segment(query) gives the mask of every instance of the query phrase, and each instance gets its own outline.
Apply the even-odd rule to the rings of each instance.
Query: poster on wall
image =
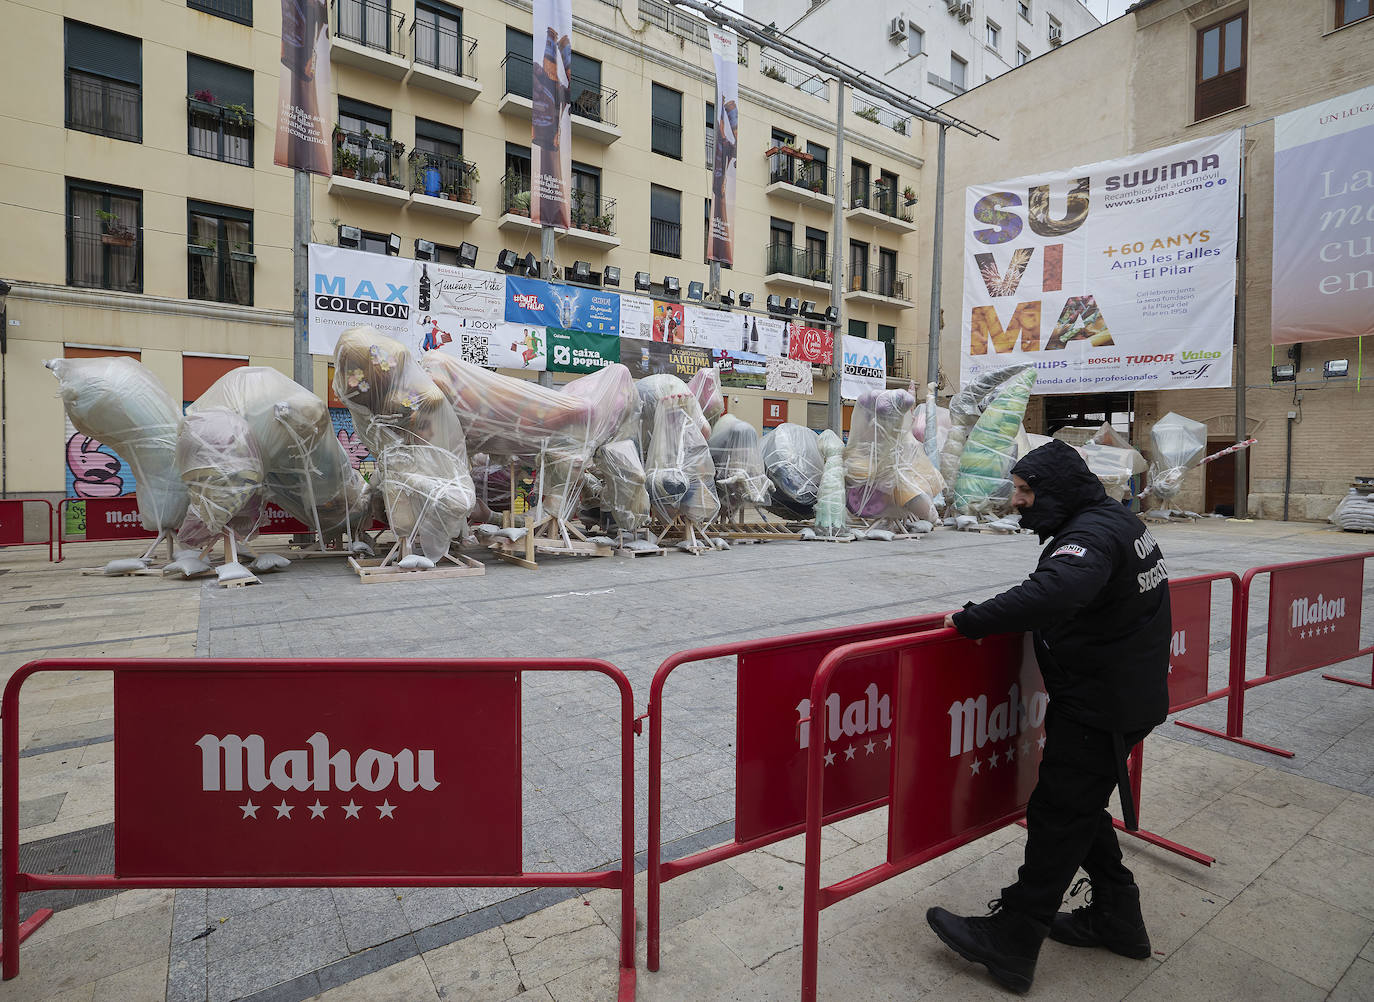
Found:
[[[723,310],[708,309],[699,306],[687,305],[683,308],[684,344],[718,350],[749,351],[748,335],[750,318],[746,315],[739,315]]]
[[[679,344],[684,344],[684,309],[682,304],[654,300],[653,305],[652,341]]]
[[[652,300],[644,297],[621,294],[619,298],[620,310],[620,337],[639,339],[653,339],[654,305]]]
[[[787,354],[789,358],[814,364],[827,365],[833,361],[833,332],[794,324],[789,324],[789,340]]]
[[[531,218],[534,223],[566,228],[570,225],[571,149],[570,95],[572,54],[571,41],[571,0],[533,0],[532,77],[532,167]]]
[[[768,356],[766,360],[765,389],[771,392],[783,392],[810,396],[813,391],[812,367],[809,363],[787,358]]]
[[[607,365],[621,362],[621,345],[619,336],[550,328],[547,332],[547,367],[549,371],[582,374],[595,372]]]
[[[711,355],[713,365],[718,369],[722,386],[736,388],[764,389],[766,385],[766,364],[768,360],[763,356],[745,352],[724,350],[712,350]]]
[[[1010,364],[1033,363],[1037,370],[1035,393],[1058,394],[1120,390],[1223,387],[1231,385],[1240,134],[1234,131],[1110,161],[966,188],[961,381]]]
[[[738,40],[735,33],[713,26],[709,30],[715,73],[715,136],[712,179],[711,214],[709,222],[707,260],[733,265],[735,210],[735,188],[738,142],[739,111],[738,106]]]
[[[421,314],[430,312],[498,323],[504,320],[506,294],[505,287],[506,276],[498,273],[462,268],[437,262],[418,262],[419,275],[416,281],[417,297],[417,309]]]
[[[329,30],[329,9],[324,0],[281,0],[282,22],[280,56],[281,67],[275,137],[274,161],[276,165],[328,176],[332,174],[331,130],[327,119],[333,106]]]
[[[333,355],[339,335],[353,326],[369,325],[381,333],[414,347],[416,340],[414,329],[412,288],[414,281],[414,260],[311,243],[308,256],[310,297],[308,307],[309,350],[312,354]]]
[[[1274,209],[1272,295],[1272,341],[1279,344],[1374,334],[1374,157],[1374,85],[1276,117],[1275,124]]]
[[[542,371],[546,369],[546,329],[542,327],[501,322],[489,330],[463,332],[450,344],[443,346],[443,350],[452,352],[466,362],[492,369],[502,368],[515,370]]]
[[[698,370],[712,366],[711,352],[707,349],[694,346],[642,341],[622,345],[620,362],[629,368],[632,376],[637,379],[650,375],[664,373],[676,376],[687,382]]]
[[[845,334],[842,341],[843,367],[841,382],[841,397],[854,401],[864,391],[882,391],[886,385],[886,348],[883,342]]]
[[[768,356],[786,357],[789,345],[788,330],[789,325],[784,321],[769,317],[752,316],[751,321],[751,351]]]
[[[620,298],[617,293],[594,289],[561,285],[534,279],[526,279],[507,276],[504,319],[508,322],[614,335],[620,331]]]

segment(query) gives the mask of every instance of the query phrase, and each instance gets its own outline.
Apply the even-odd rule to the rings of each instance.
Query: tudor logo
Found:
[[[195,742],[202,752],[202,791],[242,791],[246,779],[249,790],[260,791],[270,786],[280,790],[348,791],[355,787],[374,792],[382,791],[395,783],[402,791],[409,792],[419,788],[430,792],[440,785],[435,776],[434,750],[401,749],[395,755],[369,748],[360,753],[355,762],[347,749],[331,754],[328,736],[317,731],[306,740],[308,748],[283,750],[267,762],[264,737],[258,734],[217,736],[207,733]]]

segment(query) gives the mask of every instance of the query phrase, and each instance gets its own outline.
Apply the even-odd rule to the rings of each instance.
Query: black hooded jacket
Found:
[[[1119,733],[1148,729],[1166,719],[1168,706],[1167,673],[1172,628],[1167,573],[1159,547],[1144,525],[1120,504],[1109,499],[1078,453],[1065,443],[1055,440],[1028,453],[1011,470],[1034,490],[1034,503],[1022,511],[1021,525],[1036,532],[1044,546],[1036,569],[1023,583],[980,604],[970,604],[952,618],[963,635],[978,638],[998,633],[1033,631],[1038,661],[1055,711],[1086,726]]]

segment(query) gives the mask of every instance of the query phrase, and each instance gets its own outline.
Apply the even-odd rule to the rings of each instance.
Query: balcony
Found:
[[[650,217],[650,253],[676,258],[681,258],[681,223],[675,221]]]
[[[888,360],[886,377],[889,383],[905,384],[915,378],[915,371],[912,365],[911,352],[907,350],[895,350],[889,342],[887,350]]]
[[[91,288],[136,293],[142,292],[142,254],[141,239],[132,228],[116,225],[104,233],[86,233],[70,230],[67,239],[68,265],[68,284],[75,287]]]
[[[483,89],[477,78],[476,40],[461,35],[446,27],[418,22],[412,23],[409,29],[411,53],[411,64],[403,80],[406,85],[420,87],[466,103],[474,101]]]
[[[352,66],[389,79],[404,80],[411,68],[411,62],[401,53],[405,13],[390,10],[389,5],[381,0],[331,0],[335,15],[333,32],[330,39],[331,60],[337,64]]]
[[[481,210],[475,203],[474,188],[479,175],[476,165],[457,157],[416,149],[408,156],[410,202],[410,209],[425,211],[470,223],[480,217]]]
[[[248,167],[253,165],[253,139],[254,123],[252,111],[240,105],[226,106],[188,96],[188,152],[192,155]]]
[[[776,285],[799,289],[805,292],[820,291],[828,294],[831,290],[831,271],[827,256],[794,247],[788,243],[773,243],[768,245],[764,281],[766,285]]]
[[[568,243],[605,250],[613,249],[620,246],[621,242],[615,231],[616,223],[616,200],[575,187],[571,194],[571,217],[572,227],[565,232],[559,234],[559,238]]]
[[[602,145],[609,145],[621,138],[622,133],[617,124],[616,90],[601,87],[599,81],[573,76],[569,92],[572,134],[589,139]],[[529,120],[532,116],[533,64],[529,57],[509,51],[501,63],[504,86],[503,95],[498,107],[499,113]]]
[[[881,268],[855,269],[851,267],[846,277],[844,297],[846,302],[857,302],[900,309],[906,309],[914,306],[911,297],[914,288],[910,274]]]
[[[901,116],[888,109],[869,101],[860,94],[854,93],[852,107],[856,117],[891,130],[902,136],[909,135],[911,130],[911,116]]]
[[[901,233],[911,233],[916,231],[914,215],[905,198],[897,193],[893,186],[880,184],[870,184],[861,180],[852,180],[849,185],[849,198],[846,219],[856,223],[864,223]]]
[[[334,175],[330,178],[328,189],[330,194],[358,198],[399,207],[408,203],[410,199],[403,178],[400,151],[393,140],[365,132],[361,134],[335,130]]]
[[[788,85],[827,103],[830,99],[830,87],[828,81],[814,72],[791,65],[763,51],[760,56],[759,65],[761,75]]]
[[[66,74],[66,128],[93,133],[111,138],[133,142],[142,142],[141,90],[140,86],[69,69]]]
[[[765,193],[805,205],[833,209],[834,201],[832,194],[835,182],[834,172],[808,154],[790,147],[770,147],[765,153],[769,166],[769,182]]]

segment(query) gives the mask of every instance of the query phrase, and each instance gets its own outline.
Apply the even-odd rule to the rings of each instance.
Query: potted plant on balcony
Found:
[[[192,238],[188,240],[188,253],[192,256],[206,257],[213,256],[215,252],[215,244],[213,240],[202,238]]]
[[[380,160],[369,153],[365,153],[361,160],[359,167],[362,178],[377,183],[385,183],[385,178],[382,172],[382,164]]]
[[[594,217],[592,221],[591,228],[594,232],[602,234],[609,234],[612,223],[612,218],[608,213]]]
[[[579,188],[574,188],[571,193],[571,220],[573,228],[582,229],[588,229],[591,221],[585,206],[587,192]]]
[[[136,235],[133,229],[124,224],[115,213],[98,208],[95,213],[103,224],[102,243],[109,245],[128,247],[132,245]]]
[[[763,66],[762,71],[763,75],[780,82],[787,82],[786,77],[780,69],[770,64]]]
[[[470,204],[474,203],[473,187],[480,178],[479,169],[474,165],[465,165],[465,169],[460,171],[458,180],[456,181],[458,201]]]
[[[350,146],[342,145],[335,150],[335,173],[343,177],[352,179],[357,177],[358,173],[359,159],[358,155]]]
[[[907,135],[907,119],[897,119],[893,124],[894,131],[901,135]]]
[[[526,190],[518,193],[513,196],[510,203],[509,212],[515,215],[528,217],[530,214],[530,203],[531,195],[530,191]]]
[[[915,204],[917,200],[916,194],[913,188],[909,185],[904,187],[902,192],[905,203],[908,206]]]
[[[333,127],[333,140],[336,147],[340,147],[344,144],[345,133],[340,123],[336,121]]]
[[[870,105],[866,105],[855,112],[856,116],[873,123],[880,123],[878,108]]]
[[[232,121],[240,127],[245,126],[249,123],[251,116],[246,106],[240,103],[236,103],[227,106],[223,109],[227,119]]]

